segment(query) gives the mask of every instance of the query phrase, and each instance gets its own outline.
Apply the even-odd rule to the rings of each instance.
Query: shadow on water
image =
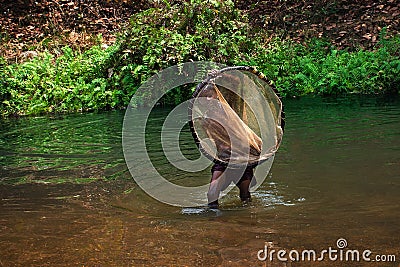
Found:
[[[396,255],[397,263],[389,262],[378,266],[397,266],[400,259],[400,210],[398,206],[400,199],[400,102],[398,98],[368,97],[353,96],[345,98],[307,98],[284,100],[287,118],[284,139],[267,180],[253,194],[253,202],[243,205],[238,199],[236,188],[222,199],[220,211],[201,208],[178,208],[162,204],[151,198],[137,187],[126,168],[121,147],[121,135],[123,112],[111,112],[68,115],[56,117],[33,117],[0,121],[0,266],[368,266],[374,263],[333,261],[328,260],[281,263],[275,257],[273,262],[257,260],[257,252],[264,249],[265,242],[271,242],[274,249],[321,251],[330,247],[335,248],[338,238],[346,238],[349,249],[370,250],[375,254]],[[190,182],[185,175],[169,165],[164,159],[158,146],[159,134],[156,126],[168,112],[158,109],[150,122],[150,156],[157,168],[173,182],[184,184]],[[180,146],[188,158],[197,156],[189,131],[184,127]],[[197,174],[195,184],[208,182],[210,173],[209,168]]]

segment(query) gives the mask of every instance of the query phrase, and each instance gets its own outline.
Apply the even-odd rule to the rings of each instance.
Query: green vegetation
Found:
[[[57,57],[46,52],[29,61],[19,64],[12,64],[8,65],[4,63],[1,65],[3,76],[0,80],[0,96],[2,113],[6,115],[16,114],[34,114],[48,112],[75,111],[98,109],[105,109],[115,106],[119,100],[118,91],[110,91],[109,82],[106,75],[104,74],[106,61],[114,52],[116,47],[111,47],[103,51],[99,46],[95,46],[82,54],[67,47],[62,48],[63,55]]]
[[[32,60],[17,64],[8,63],[4,58],[0,58],[0,109],[2,115],[99,110],[119,108],[125,107],[137,88],[148,78],[162,69],[182,62],[202,60],[214,61],[230,65],[255,65],[276,83],[277,88],[283,96],[295,96],[307,94],[379,93],[400,92],[400,36],[385,40],[384,30],[378,45],[373,51],[362,50],[354,51],[339,50],[327,42],[320,39],[313,39],[304,44],[295,43],[289,40],[274,39],[268,42],[262,32],[252,32],[246,16],[236,9],[231,1],[214,0],[205,2],[194,0],[170,6],[166,0],[164,6],[146,10],[133,16],[129,26],[114,45],[104,49],[99,45],[92,47],[83,53],[64,46],[59,56],[46,52],[40,54]],[[173,91],[175,95],[169,97],[167,102],[179,102],[190,96],[190,89]]]
[[[360,50],[352,52],[344,50],[339,50],[328,43],[317,39],[310,40],[306,45],[295,44],[289,41],[276,40],[260,51],[253,57],[252,64],[258,65],[269,78],[275,81],[277,87],[283,96],[297,96],[311,93],[328,95],[350,93],[376,94],[377,93],[400,93],[400,61],[399,57],[400,49],[400,37],[385,41],[382,36],[382,41],[374,51]]]

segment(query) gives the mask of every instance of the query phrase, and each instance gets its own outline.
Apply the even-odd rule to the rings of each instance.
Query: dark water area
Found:
[[[197,208],[179,208],[160,203],[144,193],[135,183],[126,167],[121,142],[124,111],[0,120],[0,266],[400,266],[400,99],[396,97],[374,97],[353,96],[337,98],[308,97],[284,100],[286,115],[286,127],[283,141],[267,179],[253,194],[253,202],[242,206],[235,189],[222,199],[219,212]],[[257,253],[268,245],[268,249],[291,251],[315,250],[318,258],[321,251],[331,248],[338,249],[337,242],[339,238],[345,239],[348,245],[341,250],[371,251],[370,259],[374,260],[376,255],[387,256],[388,262],[330,260],[326,254],[323,261],[309,260],[282,263],[273,254],[273,261],[258,259]],[[159,138],[159,126],[168,111],[161,109],[155,111],[148,125],[149,153],[160,171],[178,184],[186,184],[185,175],[178,173],[163,160],[157,145]],[[182,152],[190,158],[198,155],[188,129],[183,130],[181,144]],[[208,169],[195,174],[197,183],[208,183],[210,173]]]

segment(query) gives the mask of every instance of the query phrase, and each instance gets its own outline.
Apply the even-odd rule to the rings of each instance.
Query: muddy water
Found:
[[[285,101],[287,124],[283,142],[268,178],[253,195],[253,202],[245,207],[239,202],[235,189],[224,198],[219,211],[171,207],[153,200],[137,187],[126,168],[121,147],[122,112],[13,119],[0,121],[0,266],[400,266],[400,102],[398,98],[351,97],[347,98],[306,98]],[[260,261],[256,254],[268,244],[268,253],[272,250],[314,250],[318,253],[325,249],[338,249],[336,241],[343,237],[348,245],[341,250],[372,250],[369,258],[374,259],[375,255],[395,255],[397,262],[380,263],[360,261],[330,260],[326,254],[322,262],[310,260],[281,263],[273,253],[273,261]],[[157,124],[168,112],[157,110],[148,126],[155,127],[149,138],[159,139]],[[194,154],[189,132],[182,134],[182,149]],[[209,169],[197,174],[199,181],[208,182]],[[184,176],[169,173],[177,183],[185,183]],[[160,160],[158,167],[168,174],[164,161]]]

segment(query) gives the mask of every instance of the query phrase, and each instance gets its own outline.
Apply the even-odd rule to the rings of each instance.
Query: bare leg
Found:
[[[240,199],[243,201],[251,202],[251,195],[249,189],[251,180],[243,180],[243,182],[242,180],[238,186],[240,191]]]
[[[239,187],[240,193],[240,199],[244,202],[250,202],[251,200],[251,195],[249,190],[250,186],[252,180],[255,179],[254,175],[254,171],[252,167],[247,167],[243,174],[242,178],[237,185]]]
[[[218,179],[223,173],[223,171],[214,171],[212,174],[209,190],[207,194],[209,206],[215,208],[219,207],[218,206],[218,200],[221,188],[221,186],[218,180]]]

